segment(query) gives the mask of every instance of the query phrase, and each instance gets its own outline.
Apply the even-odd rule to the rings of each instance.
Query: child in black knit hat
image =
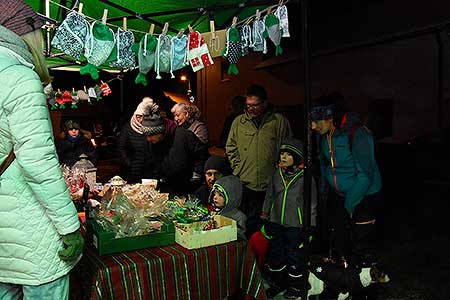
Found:
[[[270,287],[267,291],[268,297],[273,296],[285,290],[284,297],[288,299],[297,299],[301,294],[303,289],[307,289],[307,264],[304,253],[303,246],[309,238],[308,234],[303,225],[304,214],[303,209],[304,176],[303,145],[299,139],[289,138],[282,143],[279,154],[279,165],[272,177],[267,190],[261,217],[266,221],[261,231],[270,240],[266,259],[266,263],[264,267]],[[315,226],[316,218],[317,195],[315,184],[313,179],[311,190],[311,224]]]

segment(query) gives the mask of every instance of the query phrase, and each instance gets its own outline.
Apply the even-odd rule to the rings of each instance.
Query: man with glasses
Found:
[[[235,119],[232,124],[226,145],[226,152],[233,170],[233,174],[239,177],[243,184],[243,200],[241,205],[241,209],[247,216],[247,236],[249,237],[256,231],[260,229],[260,221],[259,217],[262,207],[268,182],[275,169],[278,158],[278,153],[282,140],[292,135],[289,122],[284,116],[279,113],[275,113],[273,107],[269,102],[266,90],[260,85],[255,84],[248,87],[246,97],[246,111]]]

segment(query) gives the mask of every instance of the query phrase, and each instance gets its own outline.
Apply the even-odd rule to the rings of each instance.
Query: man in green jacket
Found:
[[[238,176],[243,184],[243,201],[240,209],[247,215],[247,236],[249,237],[261,228],[259,218],[264,200],[268,182],[276,167],[279,149],[283,140],[292,135],[289,122],[283,115],[275,112],[269,102],[266,90],[260,85],[255,84],[248,87],[246,97],[246,109],[245,113],[240,115],[233,121],[227,141],[226,148],[226,152],[232,167],[234,175]]]
[[[75,207],[71,199],[58,162],[47,105],[41,82],[49,79],[42,53],[40,26],[36,13],[21,1],[0,1],[0,81],[2,85],[2,92],[0,96],[0,164],[7,157],[15,157],[9,165],[0,175],[0,299],[68,299],[69,287],[69,272],[80,259],[83,246],[83,239],[79,232],[79,223]]]

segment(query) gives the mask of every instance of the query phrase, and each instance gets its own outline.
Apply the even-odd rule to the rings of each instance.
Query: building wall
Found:
[[[385,139],[394,142],[402,142],[429,132],[438,128],[438,47],[435,34],[420,37],[326,56],[313,58],[311,65],[311,93],[313,98],[335,91],[342,93],[346,98],[348,106],[353,110],[361,113],[365,122],[380,116],[371,103],[380,100],[392,102],[392,116],[381,116],[384,123],[392,128],[391,136]],[[197,74],[197,88],[198,100],[209,129],[212,143],[217,143],[225,116],[227,112],[231,98],[239,94],[244,94],[247,86],[256,81],[267,88],[271,102],[280,107],[296,107],[303,104],[303,67],[299,61],[256,71],[252,69],[261,62],[260,55],[254,54],[240,59],[238,63],[239,72],[237,76],[227,76],[223,79],[221,68],[221,58],[215,59],[215,64]],[[444,126],[450,126],[450,118],[444,117],[450,114],[450,75],[449,51],[444,54],[444,100],[442,108]],[[291,114],[290,121],[296,123]],[[446,49],[450,49],[450,45],[446,45]],[[304,117],[300,114],[299,119]]]

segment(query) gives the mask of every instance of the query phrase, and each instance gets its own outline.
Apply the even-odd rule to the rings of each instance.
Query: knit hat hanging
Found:
[[[84,75],[89,73],[94,80],[98,79],[98,72],[97,67],[106,62],[112,51],[114,47],[115,43],[114,33],[107,25],[95,20],[91,23],[89,32],[87,36],[85,48],[85,57],[87,58],[88,64],[80,69],[80,74]]]
[[[241,56],[241,49],[240,38],[238,29],[234,27],[230,27],[227,31],[226,38],[226,47],[222,55],[223,57],[228,59],[230,65],[228,69],[228,74],[232,74],[237,75],[239,71],[236,64]]]
[[[155,61],[155,54],[157,43],[156,37],[150,34],[145,34],[139,43],[138,56],[139,69],[139,73],[135,80],[135,84],[141,84],[145,86],[147,85],[146,74],[153,68]]]
[[[242,26],[239,31],[241,39],[241,56],[244,56],[249,54],[249,48],[252,43],[251,28],[249,24]]]
[[[188,44],[187,49],[188,47],[188,52],[187,56],[190,64],[194,72],[198,71],[213,64],[214,63],[210,54],[208,47],[200,33],[197,31],[193,31],[189,33]]]
[[[146,100],[144,107],[144,113],[142,123],[142,131],[144,135],[152,135],[161,134],[165,132],[166,125],[164,120],[159,113],[159,109],[158,104],[154,103],[152,99],[150,99],[151,101]]]
[[[274,44],[276,47],[275,55],[277,56],[282,54],[282,49],[280,45],[282,35],[282,31],[280,27],[280,22],[278,18],[274,15],[273,14],[269,14],[264,17],[264,22],[266,29],[265,33],[264,31],[264,36],[269,38]]]
[[[285,5],[281,5],[283,6],[279,6],[275,11],[274,14],[280,21],[280,26],[282,30],[282,37],[290,37],[289,30],[288,11],[286,6]]]
[[[264,35],[265,29],[264,21],[259,19],[256,19],[253,24],[252,31],[252,44],[249,46],[256,52],[260,52],[267,53],[267,46],[266,39]]]
[[[157,40],[158,40],[156,50],[155,69],[157,74],[156,79],[162,79],[160,72],[166,72],[171,74],[171,78],[175,78],[172,72],[171,65],[172,40],[171,37],[165,34],[160,34]]]
[[[74,58],[79,59],[84,49],[89,26],[84,17],[76,12],[74,10],[68,14],[66,18],[57,29],[54,37],[51,42],[52,46],[60,50],[66,54]]]
[[[126,69],[135,67],[135,59],[134,54],[131,48],[134,43],[134,34],[130,31],[123,30],[122,28],[118,27],[117,31],[115,35],[116,45],[113,49],[110,56],[109,55],[108,61],[110,61],[109,65],[112,67]]]
[[[180,69],[184,67],[188,64],[187,59],[187,47],[188,39],[187,35],[181,34],[183,35],[178,35],[173,37],[172,40],[172,50],[171,54],[172,70],[174,71]]]

